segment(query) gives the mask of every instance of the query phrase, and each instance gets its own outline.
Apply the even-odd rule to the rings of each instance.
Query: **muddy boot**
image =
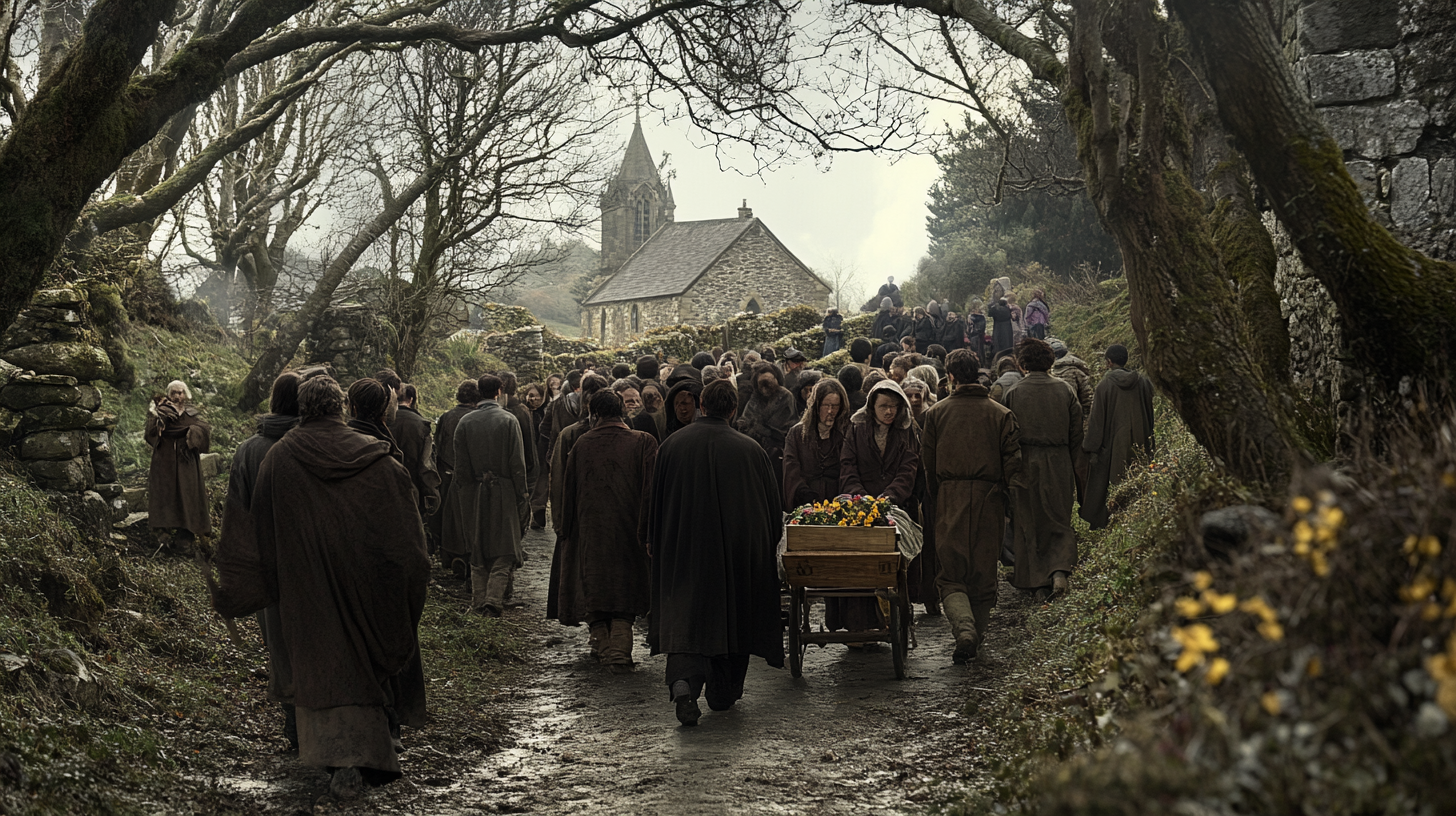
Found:
[[[492,617],[500,617],[501,611],[499,607],[492,608],[489,603],[489,574],[485,574],[479,571],[472,571],[470,578],[472,593],[472,611]]]
[[[1068,579],[1068,573],[1064,571],[1055,571],[1053,574],[1053,585],[1048,600],[1052,600],[1061,597],[1067,592],[1069,584]]]
[[[942,597],[942,606],[944,614],[950,625],[955,641],[953,656],[953,662],[958,665],[964,665],[975,658],[979,645],[980,639],[975,622],[975,618],[967,594],[957,592]]]
[[[991,612],[993,605],[991,602],[974,606],[972,610],[974,621],[975,632],[977,647],[984,643],[986,633],[988,629]],[[975,652],[970,656],[975,657]]]
[[[591,658],[595,660],[603,659],[610,643],[610,621],[606,620],[592,622],[589,626],[589,646]]]
[[[546,527],[546,512],[544,508],[532,510],[530,528],[537,530],[544,530]]]
[[[616,674],[631,673],[634,664],[632,659],[633,641],[632,621],[620,619],[613,619],[610,624],[610,638],[609,643],[603,654],[603,662],[607,664],[612,672]]]
[[[330,793],[339,800],[348,801],[357,799],[365,793],[365,782],[359,768],[354,767],[336,769],[333,774],[330,784]]]
[[[696,726],[701,716],[701,711],[696,697],[692,696],[691,688],[688,682],[680,680],[674,683],[672,687],[672,698],[675,705],[677,719],[684,726]]]
[[[299,749],[296,715],[296,710],[294,704],[288,703],[281,704],[285,717],[283,731],[283,735],[288,742],[291,750],[296,753]]]

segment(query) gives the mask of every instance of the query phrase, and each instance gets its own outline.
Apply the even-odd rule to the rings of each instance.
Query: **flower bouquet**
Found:
[[[788,525],[801,525],[852,527],[894,526],[895,522],[889,515],[894,505],[888,500],[865,495],[846,496],[805,505],[795,509],[790,515]]]

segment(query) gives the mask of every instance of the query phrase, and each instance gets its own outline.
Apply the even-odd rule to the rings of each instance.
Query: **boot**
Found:
[[[545,508],[532,510],[531,519],[531,529],[540,530],[544,530],[546,526],[546,513]]]
[[[505,603],[513,581],[513,567],[502,568],[492,568],[486,580],[484,604],[489,613],[496,617],[501,615],[505,607]]]
[[[604,658],[604,651],[609,647],[610,633],[610,621],[606,619],[589,623],[589,645],[591,659],[598,660]]]
[[[964,593],[957,592],[946,595],[942,599],[943,612],[949,623],[955,640],[955,648],[953,654],[953,662],[958,665],[964,665],[976,656],[980,641],[978,629],[968,596]]]
[[[283,730],[283,734],[288,743],[292,752],[297,752],[299,748],[295,705],[291,703],[281,703],[285,718]]]
[[[1048,600],[1059,598],[1067,592],[1069,584],[1068,579],[1068,573],[1064,571],[1055,571],[1053,574],[1053,585]]]
[[[472,570],[470,577],[472,592],[472,610],[491,617],[500,617],[502,609],[498,605],[493,607],[490,603],[490,573],[482,573],[477,570]]]
[[[613,619],[610,623],[609,645],[603,652],[603,662],[607,664],[614,674],[630,673],[634,664],[632,659],[633,643],[632,621],[621,619]]]
[[[671,689],[672,699],[675,705],[676,717],[683,726],[696,726],[701,716],[701,711],[696,697],[692,695],[690,684],[686,681],[680,680],[674,683]]]
[[[330,792],[336,798],[343,801],[348,801],[356,799],[364,795],[365,789],[365,783],[359,767],[338,768],[333,774],[330,784]]]
[[[985,636],[989,626],[989,621],[994,602],[981,604],[974,606],[972,610],[977,643],[977,647],[984,642]],[[972,657],[975,656],[973,652]]]

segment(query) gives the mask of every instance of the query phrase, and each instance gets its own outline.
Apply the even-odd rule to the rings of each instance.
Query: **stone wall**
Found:
[[[685,323],[713,323],[725,321],[737,314],[748,310],[750,301],[757,301],[760,312],[765,313],[797,305],[809,305],[821,311],[825,308],[830,289],[793,260],[793,256],[759,223],[742,236],[681,298],[679,321]]]
[[[330,364],[336,378],[345,383],[357,378],[370,376],[385,364],[383,352],[376,336],[378,317],[368,306],[351,305],[331,308],[326,311],[307,341],[306,358],[310,364]]]
[[[633,339],[653,329],[682,323],[681,312],[681,297],[664,297],[600,305],[582,311],[582,335],[596,339],[602,346],[624,346]],[[635,325],[633,320],[634,310],[636,314]],[[602,328],[605,322],[605,335]]]
[[[101,409],[101,393],[89,381],[110,377],[111,367],[106,353],[89,341],[92,336],[86,322],[87,303],[85,294],[75,289],[40,290],[0,340],[0,441],[16,458],[31,478],[42,489],[59,493],[63,505],[73,509],[72,514],[100,529],[126,517],[127,511],[112,454],[111,441],[117,422],[116,416]]]
[[[1456,17],[1449,3],[1432,0],[1281,0],[1277,5],[1287,56],[1308,84],[1310,94],[1335,139],[1344,149],[1347,168],[1376,218],[1406,244],[1439,259],[1456,260],[1456,144],[1452,103],[1456,98]],[[1288,237],[1270,216],[1267,220],[1280,254],[1276,283],[1291,330],[1293,378],[1337,404],[1351,398],[1357,376],[1340,365],[1342,344],[1328,292],[1307,273]]]

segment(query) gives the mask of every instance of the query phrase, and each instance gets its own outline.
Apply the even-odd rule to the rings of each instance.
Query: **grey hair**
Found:
[[[174,388],[180,386],[183,392],[185,397],[188,401],[192,401],[192,394],[187,384],[180,380],[174,380],[166,385],[166,392],[170,397],[170,394]]]

